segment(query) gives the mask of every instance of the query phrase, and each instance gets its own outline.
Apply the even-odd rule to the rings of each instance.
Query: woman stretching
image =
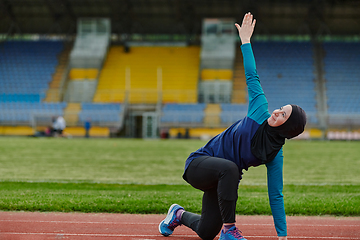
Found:
[[[165,236],[171,235],[176,227],[182,224],[190,228],[197,233],[199,237],[205,240],[214,239],[221,229],[220,240],[246,239],[242,236],[241,232],[235,225],[235,214],[238,195],[238,186],[243,174],[243,170],[265,164],[267,168],[267,180],[269,200],[275,226],[279,240],[287,240],[287,231],[286,220],[282,190],[283,190],[283,160],[282,147],[285,143],[285,138],[289,139],[297,136],[304,131],[306,120],[306,115],[303,109],[296,105],[286,105],[270,113],[268,111],[268,103],[260,84],[256,68],[255,61],[250,42],[256,21],[251,14],[247,13],[244,17],[241,27],[236,24],[242,44],[241,48],[243,56],[245,72],[249,98],[248,116],[236,122],[223,132],[211,139],[207,144],[191,154],[186,161],[183,177],[191,186],[204,192],[203,197],[201,215],[188,212],[182,207],[176,204],[171,206],[165,219],[160,223],[159,228],[160,233]]]

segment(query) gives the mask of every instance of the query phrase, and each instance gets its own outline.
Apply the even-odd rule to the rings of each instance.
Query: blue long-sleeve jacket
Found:
[[[191,161],[196,158],[202,156],[212,156],[230,160],[238,165],[240,176],[240,180],[244,170],[248,170],[251,166],[255,167],[261,165],[261,160],[256,158],[251,151],[251,140],[259,126],[271,116],[268,110],[268,103],[259,81],[259,77],[256,70],[256,65],[250,42],[241,46],[242,51],[247,85],[248,89],[249,101],[248,113],[246,117],[236,122],[224,131],[213,138],[204,146],[190,154],[185,164],[185,172]],[[287,236],[287,231],[285,211],[282,191],[283,189],[283,153],[281,149],[272,162],[266,163],[267,171],[267,180],[269,200],[275,226],[278,236]]]

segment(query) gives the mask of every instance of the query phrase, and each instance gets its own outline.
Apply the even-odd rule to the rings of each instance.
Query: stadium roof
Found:
[[[237,21],[241,20],[244,13],[251,11],[257,20],[257,31],[266,34],[318,34],[324,33],[334,35],[348,35],[360,33],[360,0],[354,0],[217,0],[0,0],[0,33],[7,34],[20,33],[59,34],[72,34],[76,32],[76,23],[78,18],[89,17],[93,18],[104,17],[111,18],[112,32],[119,34],[125,33],[130,34],[136,33],[143,34],[201,34],[202,18],[233,18]]]

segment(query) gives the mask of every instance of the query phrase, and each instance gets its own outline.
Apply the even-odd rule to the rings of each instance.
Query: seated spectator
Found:
[[[53,136],[56,137],[60,136],[63,137],[63,130],[65,129],[66,125],[65,119],[61,116],[57,116],[59,117],[53,117],[53,123],[52,127],[53,131]]]

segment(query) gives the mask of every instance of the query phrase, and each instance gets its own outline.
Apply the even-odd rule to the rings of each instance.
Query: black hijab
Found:
[[[281,125],[277,127],[273,127],[269,125],[267,119],[262,123],[256,132],[251,140],[251,150],[254,156],[261,160],[263,164],[272,161],[275,157],[281,148],[285,143],[285,138],[290,139],[297,136],[303,132],[306,124],[306,114],[304,110],[300,107],[296,105],[291,104],[292,108],[292,111],[288,119]]]

